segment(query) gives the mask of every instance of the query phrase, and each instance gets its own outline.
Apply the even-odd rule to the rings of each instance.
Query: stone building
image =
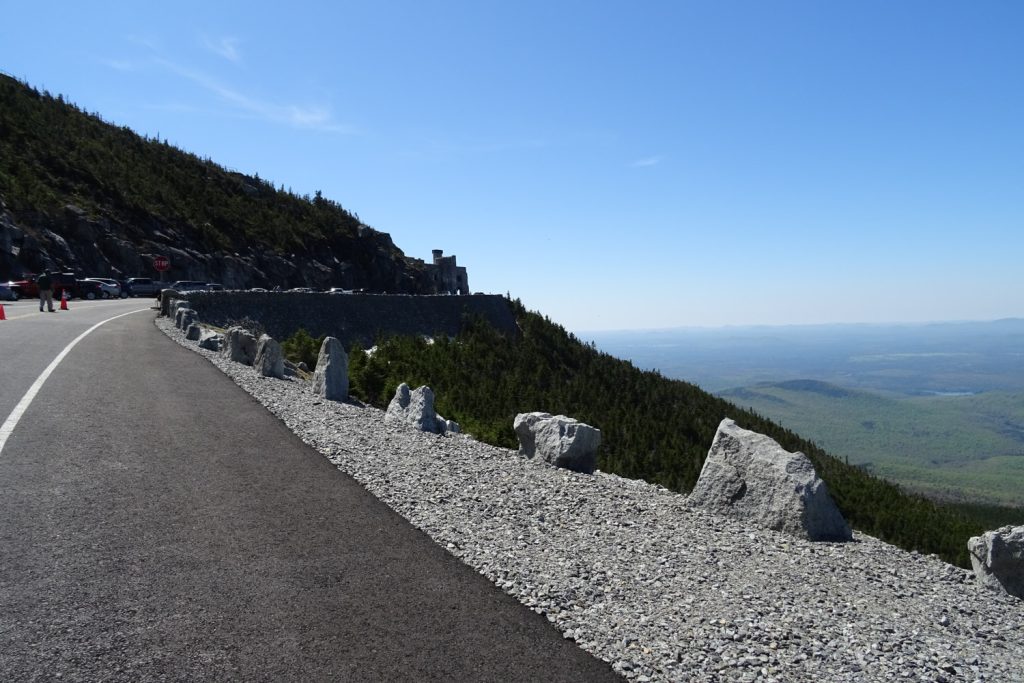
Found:
[[[452,294],[469,295],[467,268],[456,266],[456,255],[444,256],[441,249],[432,250],[433,264],[425,264],[426,271],[434,284],[435,294]]]

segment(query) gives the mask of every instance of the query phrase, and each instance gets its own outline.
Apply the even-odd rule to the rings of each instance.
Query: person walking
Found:
[[[52,278],[49,272],[44,272],[37,278],[37,284],[39,292],[39,309],[41,313],[44,309],[44,302],[50,313],[55,311],[52,299]]]

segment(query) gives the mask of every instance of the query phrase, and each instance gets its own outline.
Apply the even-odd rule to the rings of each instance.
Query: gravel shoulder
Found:
[[[157,319],[157,325],[175,341],[203,355],[287,425],[297,435],[444,548],[555,625],[567,637],[633,681],[773,681],[1024,681],[1024,602],[977,585],[972,574],[931,557],[907,552],[857,532],[852,544],[812,543],[747,526],[688,507],[686,496],[656,486],[603,473],[584,475],[554,468],[458,435],[439,437],[384,421],[380,409],[316,399],[303,381],[261,378],[253,368],[226,360],[187,341],[168,319]]]

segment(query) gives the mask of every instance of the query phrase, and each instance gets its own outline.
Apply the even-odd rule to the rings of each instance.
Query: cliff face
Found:
[[[404,256],[387,235],[366,227],[357,238],[326,240],[285,254],[266,244],[254,243],[238,250],[209,250],[185,229],[174,228],[155,216],[144,216],[130,223],[107,215],[91,216],[77,205],[67,205],[55,215],[41,212],[15,213],[0,206],[0,281],[52,269],[75,273],[80,276],[133,277],[161,277],[153,267],[153,258],[159,254],[169,258],[171,267],[164,277],[167,281],[194,280],[222,283],[226,288],[275,287],[340,287],[390,293],[432,293],[432,283],[419,265]]]
[[[390,293],[432,293],[435,288],[421,261],[406,258],[389,236],[366,225],[335,202],[321,197],[299,197],[259,178],[233,172],[160,141],[144,139],[128,129],[116,127],[65,102],[0,75],[0,281],[53,268],[84,276],[158,276],[151,263],[156,254],[168,257],[172,266],[165,279],[205,280],[231,287],[340,287]]]

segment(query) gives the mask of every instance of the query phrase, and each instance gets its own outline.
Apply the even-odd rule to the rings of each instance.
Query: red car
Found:
[[[72,273],[55,273],[51,275],[52,290],[54,299],[59,299],[64,291],[67,291],[68,298],[73,298],[78,295],[78,282],[76,276]],[[11,282],[10,287],[15,290],[20,298],[36,298],[39,294],[37,275],[29,275],[27,278]]]

